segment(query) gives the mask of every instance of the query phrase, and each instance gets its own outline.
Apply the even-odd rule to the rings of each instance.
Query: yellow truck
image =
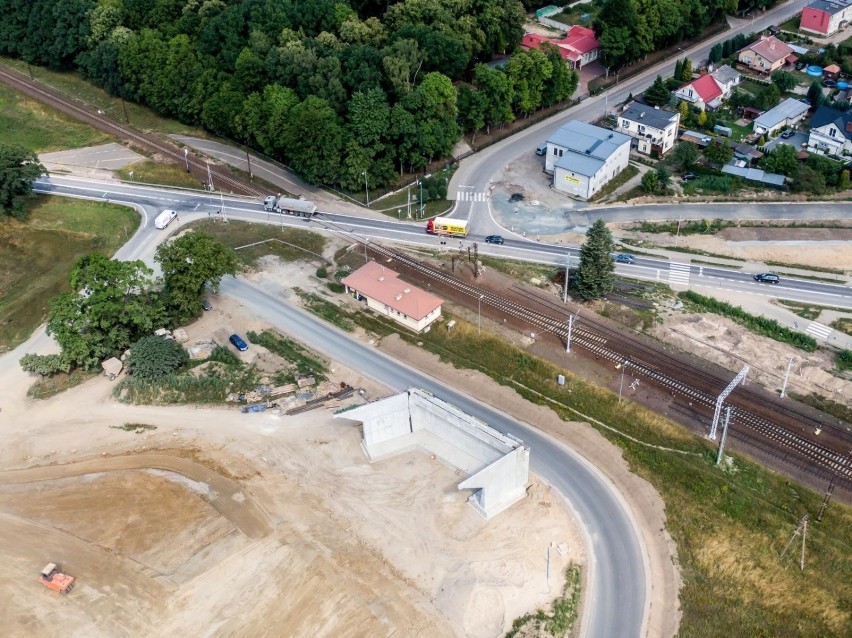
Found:
[[[460,220],[442,217],[436,217],[427,221],[426,232],[439,235],[447,235],[461,237],[466,237],[468,222],[467,220]]]

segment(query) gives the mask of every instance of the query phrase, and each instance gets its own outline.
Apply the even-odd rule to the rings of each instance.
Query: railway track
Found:
[[[852,470],[845,461],[848,451],[835,449],[801,435],[794,430],[803,426],[828,430],[848,448],[849,434],[843,429],[802,414],[787,406],[771,401],[754,390],[740,386],[729,397],[727,404],[733,407],[729,435],[751,443],[762,450],[770,450],[773,457],[787,461],[796,458],[794,465],[822,478],[835,472],[846,489],[852,489]],[[575,323],[572,333],[572,347],[579,347],[606,361],[627,366],[636,375],[712,414],[718,394],[729,382],[705,370],[698,369],[661,349],[631,338],[599,322],[585,317],[581,323]],[[376,254],[395,261],[401,265],[473,299],[505,316],[512,317],[540,333],[549,333],[563,341],[567,340],[568,327],[567,322],[568,308],[516,285],[511,291],[526,301],[521,303],[461,280],[443,270],[372,242],[369,249]],[[777,418],[770,421],[767,412]],[[533,303],[543,310],[532,308]]]
[[[118,122],[87,105],[82,106],[64,97],[54,90],[28,78],[4,66],[0,66],[0,80],[20,92],[51,106],[76,119],[89,124],[99,130],[114,136],[145,151],[165,157],[177,165],[188,165],[191,173],[202,183],[208,183],[208,162],[197,159],[191,152],[185,155],[182,149],[152,134],[141,133],[129,126]],[[265,192],[253,185],[231,175],[229,171],[217,165],[209,165],[214,184],[235,194],[254,196],[264,196]]]

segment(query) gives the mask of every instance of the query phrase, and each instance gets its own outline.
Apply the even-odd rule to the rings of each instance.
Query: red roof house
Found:
[[[392,319],[416,332],[421,332],[432,322],[441,317],[441,307],[444,301],[433,294],[409,284],[399,278],[399,274],[375,261],[371,261],[341,280],[347,292],[360,301],[364,301],[369,308]]]
[[[803,9],[800,22],[800,28],[804,31],[830,36],[848,25],[849,21],[852,17],[852,0],[815,0]]]
[[[558,48],[563,59],[567,60],[571,67],[578,69],[599,57],[599,44],[592,29],[576,25],[572,25],[564,38],[553,38],[530,32],[523,35],[520,45],[524,50],[534,49],[540,49],[543,42],[549,42]]]
[[[724,97],[723,90],[712,75],[706,74],[681,87],[675,92],[675,96],[702,110],[708,107],[712,109],[717,107],[721,103],[721,99]]]
[[[767,75],[784,67],[785,64],[794,63],[797,59],[792,49],[784,42],[773,36],[764,37],[742,49],[737,53],[737,62],[753,71],[759,72]]]

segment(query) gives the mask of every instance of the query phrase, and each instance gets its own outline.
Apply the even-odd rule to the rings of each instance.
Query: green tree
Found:
[[[688,142],[681,142],[674,150],[672,156],[675,161],[682,167],[688,169],[693,167],[699,158],[700,153],[698,148],[694,143]]]
[[[675,65],[672,77],[676,80],[681,81],[683,74],[683,69],[684,67],[683,60],[677,58]]]
[[[326,100],[311,95],[290,110],[290,116],[282,132],[282,140],[289,163],[300,176],[312,183],[333,183],[341,165],[341,150],[346,148],[347,136],[338,116]]]
[[[826,190],[825,177],[820,173],[808,166],[804,165],[799,165],[794,172],[791,187],[792,192],[799,192],[820,195],[824,194]]]
[[[656,172],[659,184],[659,188],[661,192],[665,192],[668,188],[670,186],[671,174],[668,168],[664,164],[660,164],[655,172]]]
[[[52,299],[47,325],[47,333],[55,338],[62,350],[62,356],[65,361],[87,370],[95,369],[101,360],[117,355],[142,336],[163,325],[166,317],[162,304],[153,292],[152,270],[141,261],[127,261],[111,260],[98,252],[79,259],[70,276],[71,292],[61,294]]]
[[[580,261],[577,274],[575,289],[579,298],[586,301],[600,298],[612,291],[614,287],[614,260],[612,256],[614,249],[614,244],[611,232],[602,219],[598,219],[589,229],[586,234],[586,240],[580,250]]]
[[[779,70],[771,74],[771,81],[777,86],[780,92],[791,92],[798,84],[796,77],[791,73]]]
[[[545,83],[542,98],[542,106],[549,106],[567,99],[574,93],[578,85],[579,77],[576,72],[570,69],[557,48],[545,42],[543,50],[552,67],[552,73]]]
[[[710,161],[720,165],[726,164],[733,158],[733,149],[727,140],[720,142],[710,142],[704,152],[705,157]]]
[[[796,148],[787,144],[778,144],[772,151],[761,160],[761,167],[768,172],[777,173],[787,176],[793,176],[796,172],[799,166],[798,153]]]
[[[485,95],[480,91],[473,89],[468,84],[463,84],[459,87],[458,94],[458,105],[459,119],[464,131],[473,133],[472,142],[475,142],[476,133],[484,127],[485,123],[485,114],[487,107]]]
[[[201,305],[206,284],[210,284],[214,289],[218,288],[222,277],[227,274],[234,275],[237,270],[237,260],[234,252],[210,235],[202,232],[191,232],[159,246],[155,255],[155,261],[160,264],[163,275],[166,307],[177,324],[185,323],[198,315],[201,311]]]
[[[23,356],[19,362],[22,369],[26,372],[38,374],[42,376],[51,376],[59,372],[64,372],[66,373],[70,371],[70,364],[61,354],[43,355],[28,353]]]
[[[823,93],[823,89],[820,80],[814,80],[811,84],[807,92],[807,99],[813,109],[815,109],[822,105],[825,101],[825,97]]]
[[[722,59],[723,55],[723,47],[721,43],[717,43],[710,50],[708,58],[709,62],[714,64],[718,62]]]
[[[850,186],[850,171],[847,169],[843,169],[840,174],[838,188],[840,191],[844,191],[849,190]]]
[[[652,106],[660,106],[668,104],[671,100],[671,94],[666,87],[661,76],[658,75],[652,85],[645,91],[644,98],[644,102]]]
[[[706,111],[701,111],[698,115],[697,119],[697,123],[699,127],[703,127],[706,125],[708,118]]]
[[[514,115],[512,108],[514,90],[508,77],[502,69],[491,69],[485,64],[478,64],[474,70],[475,85],[485,95],[485,110],[484,114],[486,133],[490,133],[491,126],[500,126],[514,120]]]
[[[20,145],[15,144],[11,145],[0,143],[0,219],[10,216],[20,219],[26,219],[27,214],[24,204],[25,199],[31,194],[33,185],[37,178],[47,171],[38,161],[37,155]]]
[[[688,119],[689,113],[689,104],[685,101],[680,101],[678,106],[678,110],[680,114],[680,120],[681,126],[685,126]]]
[[[641,187],[643,191],[649,194],[657,194],[660,190],[660,186],[659,177],[656,171],[652,170],[648,170],[641,178]]]
[[[510,57],[505,66],[505,72],[513,88],[516,108],[519,113],[527,115],[541,107],[545,84],[550,78],[553,72],[553,66],[546,56],[539,49],[532,49],[528,51],[518,51]]]
[[[757,97],[756,104],[757,108],[765,111],[770,109],[777,105],[780,100],[780,92],[777,84],[773,83],[768,85],[762,89]]]
[[[186,350],[173,339],[168,339],[164,337],[153,335],[149,335],[138,340],[132,347],[126,363],[128,370],[136,377],[151,380],[165,376],[174,372],[187,363],[189,358]]]
[[[691,82],[693,78],[693,67],[691,59],[687,58],[683,61],[682,73],[680,79],[684,82]]]

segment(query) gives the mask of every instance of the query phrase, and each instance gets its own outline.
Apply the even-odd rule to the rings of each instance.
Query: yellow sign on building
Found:
[[[581,183],[579,179],[573,176],[566,174],[565,176],[565,180],[573,184],[578,185]]]

